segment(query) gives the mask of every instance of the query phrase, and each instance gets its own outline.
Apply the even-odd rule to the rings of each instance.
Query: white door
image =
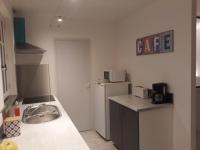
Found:
[[[55,42],[56,52],[56,73],[57,81],[58,97],[64,108],[70,116],[72,120],[75,124],[79,131],[89,130],[91,127],[91,117],[90,110],[91,112],[90,95],[90,63],[89,40],[59,40]]]

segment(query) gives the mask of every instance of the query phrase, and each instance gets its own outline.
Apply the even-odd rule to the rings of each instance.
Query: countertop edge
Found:
[[[134,111],[138,112],[151,110],[156,109],[167,107],[170,107],[174,105],[170,103],[160,104],[153,104],[145,99],[141,99],[136,97],[132,95],[122,95],[120,96],[114,96],[108,97],[108,101],[109,100],[113,101],[117,103]],[[141,105],[139,106],[131,104],[128,104],[128,102],[125,102],[125,99],[130,101],[134,101],[134,97],[136,99],[140,99],[142,103],[143,102],[146,101],[146,104],[142,106]],[[137,103],[139,103],[138,101]]]

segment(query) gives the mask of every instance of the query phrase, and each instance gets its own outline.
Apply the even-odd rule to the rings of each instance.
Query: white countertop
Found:
[[[123,95],[121,96],[113,96],[108,98],[108,99],[113,101],[124,106],[137,112],[146,110],[159,108],[173,105],[171,104],[153,104],[151,103],[151,99],[145,99],[139,98],[135,96],[131,95]]]
[[[100,83],[97,82],[95,83],[103,86],[109,86],[119,84],[130,84],[132,82],[106,82],[102,83],[104,82]]]
[[[19,150],[89,150],[88,146],[87,145],[76,128],[72,122],[70,118],[63,108],[59,101],[55,98],[57,100],[53,102],[46,102],[46,104],[50,104],[55,105],[57,106],[61,114],[61,117],[55,120],[49,122],[38,124],[27,124],[21,123],[21,135],[17,137],[5,139],[7,140],[16,142]],[[22,109],[24,110],[29,104],[27,105],[22,105]],[[33,105],[38,105],[39,103],[35,104]]]

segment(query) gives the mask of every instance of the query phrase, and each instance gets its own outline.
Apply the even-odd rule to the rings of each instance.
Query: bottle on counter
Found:
[[[15,114],[16,118],[18,116],[20,116],[20,110],[19,103],[16,101],[14,109],[15,110]]]

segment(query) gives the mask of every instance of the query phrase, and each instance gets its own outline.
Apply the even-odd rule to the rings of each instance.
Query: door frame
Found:
[[[190,126],[191,130],[191,150],[196,150],[197,146],[197,133],[197,111],[196,106],[197,102],[196,97],[196,27],[197,19],[196,21],[197,11],[197,0],[192,0],[192,4],[191,21],[191,79],[191,114],[191,128]]]

